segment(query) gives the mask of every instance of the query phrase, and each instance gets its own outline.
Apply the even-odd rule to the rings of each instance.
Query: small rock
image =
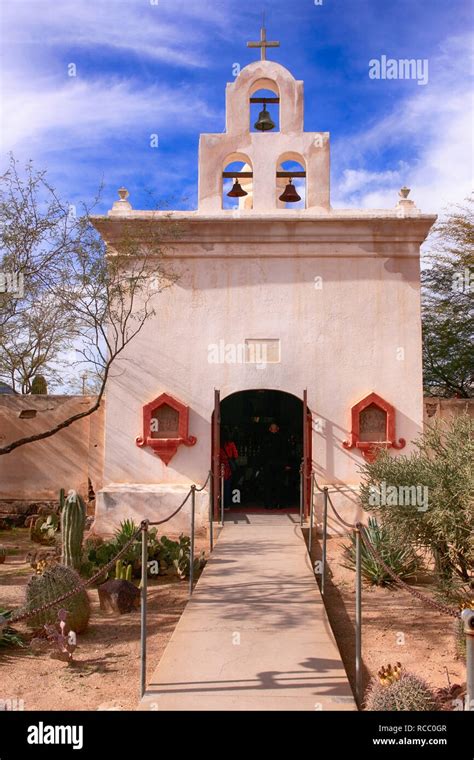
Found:
[[[111,611],[120,614],[126,614],[138,608],[140,603],[140,591],[134,584],[126,580],[110,580],[98,587],[98,591],[101,611]]]

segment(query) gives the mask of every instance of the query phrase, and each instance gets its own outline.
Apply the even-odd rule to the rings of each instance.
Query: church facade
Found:
[[[156,314],[128,347],[120,370],[108,382],[106,404],[104,486],[97,495],[95,531],[108,534],[126,517],[163,519],[179,505],[192,483],[203,485],[212,469],[218,479],[222,430],[237,443],[240,478],[234,482],[235,505],[264,506],[265,497],[259,485],[261,439],[273,422],[286,435],[288,464],[285,485],[289,507],[300,498],[307,515],[309,475],[313,472],[319,486],[328,485],[335,504],[349,521],[356,516],[360,464],[376,455],[378,448],[409,452],[423,424],[420,292],[420,247],[436,217],[421,213],[403,188],[392,209],[332,209],[330,199],[330,133],[304,131],[304,86],[284,66],[262,59],[245,67],[226,90],[226,128],[224,133],[201,135],[199,151],[199,202],[197,211],[154,212],[134,210],[124,191],[107,216],[93,220],[111,252],[121,251],[124,221],[146,246],[155,224],[164,230],[165,253],[176,275],[176,282],[157,296]],[[208,523],[211,479],[196,501],[198,527]],[[166,530],[189,530],[189,501]],[[252,128],[255,104],[271,113],[272,128],[264,113],[257,129]],[[166,225],[179,230],[166,250]],[[220,486],[214,488],[213,514],[219,509]],[[299,203],[286,202],[296,190]]]

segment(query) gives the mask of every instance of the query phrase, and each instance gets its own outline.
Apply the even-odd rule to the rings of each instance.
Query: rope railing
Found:
[[[147,521],[149,526],[155,526],[163,524],[167,522],[179,513],[186,503],[191,495],[192,491],[192,485],[189,491],[184,499],[177,509],[170,515],[163,520],[155,521]]]
[[[203,485],[198,488],[195,484],[191,485],[189,491],[177,509],[166,518],[159,521],[143,520],[140,529],[142,536],[142,567],[141,590],[141,616],[140,657],[141,661],[140,674],[140,696],[143,697],[146,687],[146,669],[147,653],[146,640],[147,618],[147,595],[148,573],[148,527],[164,524],[178,514],[191,496],[191,518],[189,564],[189,598],[193,594],[194,571],[195,520],[195,493],[204,491],[212,476],[212,470],[210,470]],[[212,494],[211,492],[209,503],[210,531],[210,549],[213,550],[212,526]]]
[[[311,472],[312,481],[310,513],[310,526],[308,544],[309,551],[311,554],[311,546],[313,519],[314,485],[318,491],[324,495],[322,564],[321,571],[321,591],[324,598],[327,558],[327,509],[329,505],[338,523],[355,534],[356,592],[356,646],[355,659],[356,681],[356,692],[359,705],[362,701],[362,601],[362,565],[361,548],[363,543],[366,549],[392,579],[401,587],[423,604],[433,609],[456,619],[463,618],[463,614],[455,608],[434,599],[420,592],[409,585],[396,573],[387,564],[369,539],[366,526],[359,522],[352,524],[343,519],[334,505],[327,487],[320,487],[316,480],[314,472]],[[468,675],[469,693],[474,691],[473,665],[467,667]],[[468,632],[467,623],[464,630]],[[472,634],[466,638],[473,638]]]
[[[8,618],[9,625],[24,621],[50,609],[80,593],[93,584],[109,571],[141,535],[142,539],[142,567],[141,592],[141,697],[144,693],[146,682],[146,637],[147,603],[148,553],[148,527],[161,525],[169,521],[179,513],[191,496],[191,540],[189,561],[190,565],[190,597],[193,589],[194,551],[195,523],[195,493],[204,491],[212,476],[212,471],[209,471],[204,484],[198,488],[195,484],[191,485],[187,494],[179,506],[172,513],[162,520],[152,521],[146,519],[141,522],[140,526],[111,560],[93,575],[51,601],[30,610],[24,610]],[[211,552],[213,547],[212,540],[212,513],[210,509],[211,529]]]
[[[367,535],[366,527],[359,522],[357,525],[361,533],[362,540],[367,549],[378,563],[382,566],[386,573],[399,585],[420,601],[438,611],[457,619],[461,619],[461,612],[455,608],[437,601],[413,588],[399,577],[385,562],[379,553],[373,545]]]
[[[88,579],[82,582],[69,591],[62,594],[54,600],[44,604],[32,610],[21,612],[16,615],[12,615],[9,619],[9,624],[17,623],[35,616],[78,594],[94,583],[114,566],[117,560],[121,558],[140,535],[142,528],[140,527],[114,557],[108,563],[92,576]]]
[[[437,610],[453,617],[460,618],[461,612],[450,606],[437,601],[413,588],[408,584],[386,564],[382,557],[370,540],[367,533],[366,526],[359,522],[355,524],[349,524],[342,518],[336,509],[328,492],[328,500],[332,510],[337,520],[344,526],[353,531],[359,531],[365,546],[372,556],[383,568],[395,582],[419,600]]]

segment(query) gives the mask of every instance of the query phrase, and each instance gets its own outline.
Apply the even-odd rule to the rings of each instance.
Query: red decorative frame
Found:
[[[140,447],[149,446],[158,457],[167,465],[175,454],[180,445],[193,446],[198,439],[194,436],[188,436],[189,412],[189,407],[179,401],[166,393],[164,393],[143,407],[143,435],[136,438],[136,445]],[[166,405],[178,412],[178,436],[171,438],[155,438],[151,437],[151,431],[152,425],[151,421],[154,414],[160,407]]]
[[[373,392],[367,396],[351,408],[351,431],[349,441],[343,441],[343,448],[350,449],[354,447],[359,449],[366,460],[370,462],[374,461],[380,448],[390,449],[389,448],[401,449],[405,447],[406,443],[405,439],[401,438],[396,442],[395,423],[395,411],[394,407],[379,396]],[[360,414],[364,409],[373,404],[386,413],[386,441],[360,441]]]

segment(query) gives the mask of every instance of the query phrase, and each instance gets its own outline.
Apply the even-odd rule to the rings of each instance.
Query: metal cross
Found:
[[[280,41],[267,41],[265,23],[265,19],[263,19],[263,25],[261,29],[261,37],[259,42],[247,42],[247,47],[252,48],[261,48],[261,60],[267,60],[266,56],[266,52],[267,48],[273,48],[280,47]]]

